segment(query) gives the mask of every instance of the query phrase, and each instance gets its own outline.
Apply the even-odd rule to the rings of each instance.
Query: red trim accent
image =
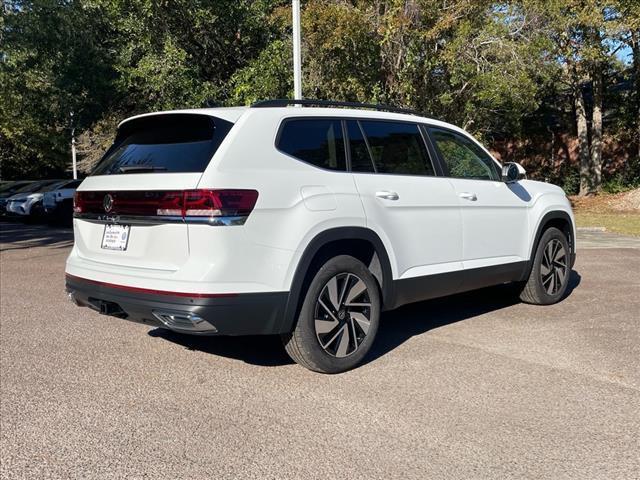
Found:
[[[93,280],[78,277],[67,273],[65,274],[66,278],[80,281],[110,288],[119,289],[124,291],[147,294],[197,298],[215,298],[236,297],[238,293],[199,293],[177,292],[143,288],[126,286]]]

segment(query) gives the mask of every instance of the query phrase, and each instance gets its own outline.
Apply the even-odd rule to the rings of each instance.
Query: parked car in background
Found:
[[[44,180],[30,184],[21,189],[8,199],[6,207],[6,211],[7,215],[19,217],[26,219],[38,219],[44,217],[43,199],[44,193],[52,187],[67,181],[57,180]]]
[[[73,197],[77,188],[82,182],[82,180],[72,180],[53,186],[43,194],[43,207],[48,220],[53,222],[72,223],[73,205]]]
[[[27,180],[23,181],[15,181],[3,183],[0,187],[0,215],[4,215],[6,212],[6,205],[9,197],[10,197],[17,193],[31,184],[37,183],[31,180]]]

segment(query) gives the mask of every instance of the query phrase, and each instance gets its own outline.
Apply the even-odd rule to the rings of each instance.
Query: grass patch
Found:
[[[574,212],[577,226],[580,227],[605,227],[607,231],[637,236],[640,236],[640,213],[614,212],[602,212],[582,211],[578,210]]]

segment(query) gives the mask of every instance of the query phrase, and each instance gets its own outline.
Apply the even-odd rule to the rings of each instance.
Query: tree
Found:
[[[61,175],[65,169],[70,141],[70,112],[74,112],[81,128],[92,124],[100,115],[103,110],[111,105],[114,92],[112,81],[116,76],[110,32],[112,19],[100,5],[41,0],[39,1],[6,3],[3,12],[3,41],[0,53],[0,156],[3,177],[36,177],[42,175]]]

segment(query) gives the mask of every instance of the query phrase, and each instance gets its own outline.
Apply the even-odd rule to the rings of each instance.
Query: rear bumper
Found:
[[[103,314],[153,326],[167,328],[178,332],[199,335],[253,335],[286,333],[281,331],[282,321],[288,298],[288,292],[253,293],[210,295],[189,294],[174,292],[162,292],[138,288],[119,286],[82,278],[66,274],[66,289],[73,302],[77,305],[91,308]]]

